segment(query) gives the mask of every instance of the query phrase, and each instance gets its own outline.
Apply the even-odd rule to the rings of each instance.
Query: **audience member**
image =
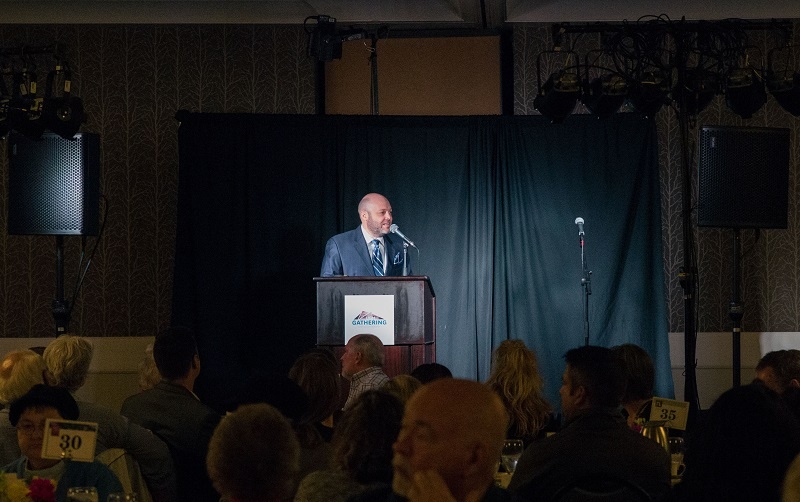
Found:
[[[225,500],[244,502],[277,502],[290,499],[296,483],[299,466],[299,447],[289,421],[275,408],[265,403],[243,405],[224,417],[214,432],[208,447],[207,464],[208,474],[215,488]]]
[[[377,485],[390,486],[392,479],[392,446],[399,432],[403,413],[403,406],[397,397],[383,390],[368,390],[361,394],[343,415],[335,430],[332,443],[334,450],[334,469],[315,472],[303,478],[295,496],[295,502],[322,502],[345,501],[351,496]]]
[[[438,363],[423,363],[418,366],[411,372],[411,376],[413,376],[423,384],[426,384],[441,378],[452,378],[452,372],[445,366]]]
[[[21,454],[17,440],[17,431],[11,424],[9,418],[9,404],[27,393],[34,385],[45,383],[44,377],[46,369],[42,356],[31,350],[15,350],[6,354],[0,363],[0,403],[3,407],[0,411],[0,465],[5,465],[18,458]]]
[[[47,419],[55,419],[78,420],[79,409],[69,392],[63,388],[37,384],[10,405],[9,420],[17,431],[17,441],[22,454],[18,459],[0,469],[3,472],[16,474],[17,478],[29,480],[35,477],[50,479],[56,482],[56,501],[64,501],[69,487],[96,487],[98,494],[98,500],[107,500],[108,494],[122,491],[122,486],[114,474],[104,465],[98,461],[90,462],[69,461],[61,459],[42,458],[42,446],[45,433],[45,423]]]
[[[728,390],[719,397],[706,413],[698,427],[690,432],[686,453],[684,459],[686,467],[681,482],[676,487],[676,498],[680,501],[776,501],[780,499],[781,485],[788,467],[800,450],[800,424],[775,393],[761,385],[748,385]]]
[[[300,468],[298,480],[304,475],[317,470],[330,468],[332,458],[332,449],[329,443],[325,442],[315,427],[304,421],[309,412],[309,399],[298,384],[286,376],[273,376],[260,373],[255,373],[248,379],[231,406],[226,409],[232,411],[245,404],[266,403],[278,409],[290,422],[300,446]]]
[[[200,359],[193,333],[186,328],[172,327],[157,335],[153,349],[154,358],[162,379],[155,387],[127,398],[122,407],[122,414],[135,423],[152,431],[166,443],[172,456],[177,478],[177,500],[189,502],[216,502],[220,499],[212,487],[205,468],[205,461],[210,438],[221,417],[218,413],[202,403],[193,391],[195,381],[201,371]]]
[[[339,406],[341,389],[341,379],[335,357],[330,351],[323,352],[317,349],[306,353],[300,356],[289,370],[289,377],[303,389],[309,400],[309,411],[302,419],[302,424],[309,424],[314,427],[324,441],[330,442],[333,432],[334,421],[333,417]]]
[[[148,344],[145,350],[145,354],[138,366],[138,383],[140,391],[147,390],[156,386],[161,380],[161,376],[156,366],[153,354],[153,344]]]
[[[764,355],[756,366],[756,381],[764,385],[780,395],[783,400],[796,417],[800,420],[800,350],[790,349],[770,352]]]
[[[626,418],[627,425],[637,431],[641,431],[642,425],[649,420],[655,381],[655,372],[652,360],[647,352],[640,346],[633,344],[624,344],[610,348],[616,356],[621,366],[625,383],[625,390],[622,398],[623,414]]]
[[[474,381],[446,378],[423,385],[410,399],[405,409],[400,433],[394,445],[392,492],[370,492],[357,499],[365,501],[381,500],[438,501],[510,501],[510,494],[495,485],[494,480],[507,427],[507,417],[502,403],[498,396],[484,385]]]
[[[403,373],[392,378],[383,385],[382,389],[392,394],[400,400],[405,405],[410,398],[422,385],[420,381],[409,375]]]
[[[122,448],[136,460],[152,497],[156,501],[171,502],[175,500],[176,488],[175,473],[169,449],[165,443],[148,430],[128,420],[120,414],[108,408],[76,398],[81,420],[98,423],[96,455],[110,448]],[[75,397],[75,393],[85,384],[93,355],[93,346],[89,340],[80,336],[62,335],[51,342],[44,351],[44,361],[48,369],[50,384],[66,388]]]
[[[385,357],[384,345],[377,336],[369,334],[358,334],[351,338],[346,344],[344,353],[341,358],[342,366],[342,376],[350,381],[350,385],[348,397],[344,407],[345,410],[349,408],[358,396],[366,390],[379,388],[390,379],[384,372],[383,368]]]
[[[527,447],[546,427],[554,431],[556,426],[552,416],[552,409],[544,396],[544,383],[539,371],[535,353],[520,340],[504,340],[494,351],[492,359],[491,373],[486,383],[501,399],[510,418],[507,438],[521,439]]]
[[[778,394],[782,394],[787,390],[791,388],[800,388],[800,350],[794,349],[773,351],[766,354],[758,361],[756,368],[756,379]]]
[[[630,429],[619,411],[624,382],[617,359],[609,348],[586,346],[570,350],[565,355],[566,365],[560,390],[562,412],[565,420],[565,426],[559,433],[536,442],[523,452],[508,488],[525,498],[536,500],[549,500],[561,488],[589,475],[602,475],[624,479],[642,488],[655,500],[666,500],[670,494],[670,458],[664,448]]]
[[[785,475],[782,487],[782,502],[800,502],[800,456],[798,454],[789,466]]]

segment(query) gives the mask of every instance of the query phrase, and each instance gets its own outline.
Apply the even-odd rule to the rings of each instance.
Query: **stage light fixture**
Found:
[[[671,99],[669,95],[671,90],[671,73],[659,71],[647,71],[631,84],[628,96],[628,100],[632,107],[646,118],[653,118],[662,107],[670,103]]]
[[[562,71],[552,74],[540,89],[539,94],[534,100],[534,108],[546,117],[550,119],[552,123],[560,123],[573,112],[578,99],[580,95],[580,90],[579,81],[577,73],[562,70]]]
[[[776,72],[770,71],[767,80],[767,86],[772,95],[782,108],[794,116],[800,116],[800,73],[789,74],[785,72]]]
[[[66,139],[72,139],[78,131],[85,118],[84,107],[81,99],[71,95],[71,71],[65,66],[57,65],[55,69],[48,74],[46,96],[43,106],[42,115],[46,128]],[[60,88],[61,96],[52,97],[56,88]]]
[[[615,74],[608,74],[595,78],[590,82],[584,82],[584,89],[581,101],[591,113],[601,119],[606,118],[618,111],[624,102],[628,91],[628,85],[626,80],[622,76]]]
[[[759,77],[755,70],[748,68],[734,68],[729,73],[727,77],[724,91],[727,106],[735,113],[745,119],[748,119],[766,103],[767,97],[763,80]]]
[[[673,100],[677,103],[679,107],[682,105],[681,94],[683,92],[685,107],[685,112],[692,116],[696,115],[703,111],[711,102],[715,95],[721,92],[719,75],[702,67],[686,68],[683,80],[679,80],[676,86],[673,90]]]

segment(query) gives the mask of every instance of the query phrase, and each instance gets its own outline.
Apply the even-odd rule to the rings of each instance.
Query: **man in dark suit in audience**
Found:
[[[322,277],[341,276],[403,276],[404,261],[403,244],[402,239],[392,234],[390,230],[393,221],[391,204],[385,196],[375,193],[371,193],[364,196],[359,204],[358,209],[361,225],[355,229],[334,236],[327,241],[320,274]],[[408,266],[406,271],[410,276],[411,270]]]
[[[619,365],[610,349],[593,346],[585,346],[568,351],[565,356],[566,362],[560,393],[565,426],[560,432],[530,445],[522,455],[508,488],[524,498],[535,500],[550,500],[561,488],[589,475],[600,475],[610,478],[621,478],[642,488],[656,501],[668,499],[670,494],[670,457],[663,447],[628,428],[620,410],[620,402],[624,387],[624,380]]]
[[[209,442],[215,428],[221,419],[220,415],[200,401],[193,391],[195,381],[200,371],[200,361],[195,340],[189,329],[173,327],[157,335],[153,348],[155,362],[163,380],[153,388],[129,397],[123,404],[122,413],[132,421],[154,432],[167,444],[173,457],[177,478],[178,500],[182,502],[217,502],[220,498],[212,486],[207,473],[205,463]]]

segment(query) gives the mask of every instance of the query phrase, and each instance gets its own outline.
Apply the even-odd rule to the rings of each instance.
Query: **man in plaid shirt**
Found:
[[[349,340],[345,348],[345,353],[341,356],[342,368],[342,376],[350,381],[350,387],[348,397],[343,409],[348,409],[359,395],[365,391],[382,387],[390,378],[383,371],[385,356],[384,346],[379,338],[371,334],[358,334]]]

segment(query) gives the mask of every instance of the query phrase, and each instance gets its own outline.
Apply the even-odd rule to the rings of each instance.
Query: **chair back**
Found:
[[[118,448],[112,448],[104,451],[96,456],[96,460],[106,465],[117,477],[126,493],[135,493],[138,498],[138,502],[152,502],[152,498],[148,488],[141,474],[139,466],[135,459],[126,450]]]
[[[591,501],[596,502],[649,502],[653,501],[648,493],[634,482],[617,476],[606,474],[592,474],[580,478],[560,488],[551,499],[551,502]]]

